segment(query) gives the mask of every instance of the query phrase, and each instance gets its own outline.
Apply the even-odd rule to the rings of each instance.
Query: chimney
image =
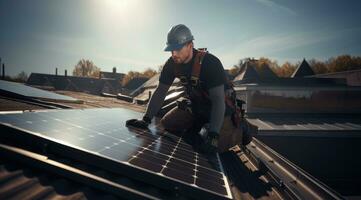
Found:
[[[5,80],[5,66],[3,62],[2,67],[2,79]]]
[[[56,77],[58,74],[58,68],[56,68],[55,73]]]
[[[116,72],[116,67],[113,67],[113,74],[117,73]]]
[[[67,77],[67,70],[65,70],[64,76]]]

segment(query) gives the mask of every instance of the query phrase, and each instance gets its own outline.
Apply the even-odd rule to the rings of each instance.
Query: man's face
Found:
[[[189,61],[192,56],[193,46],[192,48],[192,43],[190,43],[185,45],[184,45],[181,49],[177,50],[171,52],[172,56],[172,58],[176,64],[183,64],[189,62]]]

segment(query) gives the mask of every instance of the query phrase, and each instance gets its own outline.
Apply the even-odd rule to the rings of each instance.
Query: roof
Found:
[[[327,115],[315,114],[311,115],[303,114],[284,115],[284,114],[277,115],[275,114],[271,115],[253,114],[248,119],[248,121],[257,126],[260,134],[268,132],[282,132],[282,134],[309,134],[313,134],[316,132],[324,132],[330,136],[336,135],[335,132],[342,133],[342,136],[346,136],[348,132],[349,133],[354,134],[359,131],[359,136],[361,136],[361,115],[333,114]],[[321,133],[318,134],[313,136],[321,136]],[[330,134],[330,132],[334,132]]]
[[[233,80],[234,78],[234,76],[230,74],[230,69],[224,69],[227,80]]]
[[[198,163],[198,167],[190,164],[192,158],[184,158],[185,155],[189,155],[190,149],[183,141],[181,145],[175,135],[170,135],[166,132],[162,135],[149,133],[147,134],[126,128],[124,124],[118,125],[120,120],[123,124],[127,118],[136,114],[139,116],[140,113],[136,113],[125,109],[87,109],[85,110],[65,110],[30,113],[9,114],[0,116],[0,120],[2,124],[7,117],[10,117],[8,123],[17,123],[11,119],[14,115],[32,122],[34,126],[26,128],[19,124],[17,126],[22,127],[24,131],[14,132],[13,136],[18,139],[29,136],[34,143],[43,143],[45,138],[50,146],[57,146],[62,148],[63,150],[58,151],[54,149],[49,151],[52,155],[64,156],[88,165],[94,165],[106,171],[128,176],[129,174],[133,174],[128,178],[136,181],[140,181],[164,188],[172,189],[168,187],[162,186],[162,183],[175,184],[179,185],[182,192],[187,191],[185,181],[188,183],[188,177],[195,179],[190,173],[179,174],[181,169],[193,169],[188,167],[197,167],[199,173],[195,184],[199,184],[199,187],[223,193],[214,193],[223,195],[226,191],[205,182],[201,182],[201,180],[206,181],[210,179],[225,180],[220,175],[222,170],[215,165],[210,164],[211,160],[205,161],[206,157],[203,155],[198,155],[199,163],[196,158],[194,162]],[[39,117],[50,123],[54,122],[62,126],[58,126],[59,129],[67,129],[67,125],[72,128],[74,126],[58,120],[53,121],[53,117],[59,118],[64,120],[68,118],[63,115],[70,113],[72,117],[71,121],[75,124],[83,126],[85,135],[79,132],[71,131],[79,137],[84,137],[84,142],[78,143],[78,139],[67,137],[63,137],[59,138],[55,135],[44,138],[43,136],[50,132],[35,128],[41,126],[45,128],[47,124],[40,125],[40,121],[36,120]],[[162,157],[168,158],[169,148],[174,143],[177,152],[172,153],[169,162],[168,167],[161,166],[164,177],[150,172],[161,170],[158,168],[153,168],[161,161]],[[68,168],[66,170],[80,175],[87,179],[89,178],[93,179],[90,174],[85,174],[89,170],[78,172],[72,169]],[[45,160],[38,156],[31,158],[48,165],[58,165],[54,162],[49,163]],[[206,192],[194,187],[194,193],[213,196],[212,192]],[[115,127],[123,129],[116,131],[118,135],[110,134],[106,127],[113,132]],[[170,168],[170,166],[180,162],[188,165],[180,165],[179,168]],[[115,182],[115,176],[109,176],[106,181]],[[105,127],[103,122],[111,120],[112,122]],[[67,141],[73,144],[70,146],[60,141]],[[83,120],[78,121],[80,118],[89,120],[89,125]],[[124,164],[122,156],[128,162],[128,166]],[[59,165],[53,167],[62,168],[58,170],[64,170],[65,169]],[[94,127],[92,130],[85,127],[90,125]],[[148,150],[143,149],[141,145],[146,145]],[[14,149],[5,147],[6,152]],[[176,182],[175,180],[183,180],[183,183]],[[112,148],[112,154],[106,150]],[[121,141],[114,138],[122,138],[125,139]],[[113,145],[115,142],[122,143],[118,145]],[[141,180],[145,176],[149,178],[145,180]],[[100,119],[104,119],[105,116],[107,119],[101,122]],[[22,153],[22,150],[15,150],[19,153]],[[96,136],[96,143],[92,142]],[[137,137],[128,137],[137,134]],[[106,180],[97,180],[104,183]],[[122,118],[117,120],[114,116]],[[154,142],[148,143],[152,138]],[[173,179],[165,179],[168,177],[173,177]],[[104,151],[100,150],[105,147],[107,147]],[[156,159],[157,162],[149,162]],[[105,142],[110,142],[105,146]],[[159,142],[159,146],[154,144]],[[27,153],[27,157],[32,156]],[[95,134],[100,132],[104,134]],[[60,152],[69,152],[64,154]],[[73,155],[76,157],[67,157]],[[119,115],[123,112],[123,116]],[[85,136],[89,133],[89,137]],[[58,138],[55,142],[54,138]],[[135,169],[139,173],[137,175]],[[230,193],[226,193],[227,197]],[[205,173],[211,174],[211,176],[206,174]],[[65,132],[63,136],[67,135]],[[132,156],[133,154],[138,156]],[[122,155],[120,158],[118,155]],[[216,186],[216,183],[212,183]],[[93,158],[87,157],[92,156]],[[119,151],[121,149],[124,151]]]
[[[255,69],[254,66],[247,63],[243,69],[240,74],[235,77],[233,81],[256,81],[260,79],[260,77],[258,73]]]
[[[356,69],[358,70],[351,70],[336,72],[329,73],[317,74],[316,74],[311,77],[326,77],[330,76],[331,77],[335,75],[344,75],[357,73],[361,73],[361,69]]]
[[[262,79],[277,79],[278,77],[271,69],[268,64],[263,64],[265,65],[261,65],[257,72],[258,72],[259,77]]]
[[[349,70],[351,71],[346,71],[331,73],[322,74],[318,74],[308,77],[326,78],[332,78],[345,79],[347,80],[347,84],[351,86],[361,86],[361,70]]]
[[[249,79],[235,80],[233,81],[236,86],[244,86],[248,84],[252,84],[256,87],[273,87],[284,88],[286,89],[292,87],[303,87],[307,88],[326,87],[332,88],[339,87],[345,87],[347,86],[346,79],[334,78],[314,78],[312,77],[308,78],[300,77],[290,78],[278,77],[280,78],[272,79]]]
[[[294,73],[290,76],[294,78],[295,77],[301,77],[310,76],[315,74],[314,72],[308,63],[304,58],[303,61],[301,63],[294,72]]]
[[[142,85],[148,80],[149,80],[149,78],[143,77],[136,77],[132,79],[127,83],[127,84],[123,86],[126,89],[132,91],[136,89]]]
[[[239,74],[232,80],[237,81],[251,81],[255,82],[263,80],[273,79],[277,79],[278,77],[271,69],[267,63],[263,63],[259,66],[257,68],[257,63],[258,65],[259,61],[254,59],[249,59],[244,62],[242,62],[240,67]]]
[[[57,94],[53,92],[40,89],[32,87],[19,83],[1,80],[0,81],[0,91],[3,95],[3,93],[7,93],[9,95],[16,96],[21,98],[25,98],[44,99],[51,101],[70,102],[77,102],[78,100],[74,98],[63,95]]]
[[[0,183],[0,195],[2,199],[38,199],[36,200],[45,199],[72,200],[75,199],[109,199],[107,200],[117,199],[116,197],[100,191],[97,191],[88,187],[84,187],[60,176],[42,173],[40,170],[36,170],[26,167],[19,166],[19,164],[15,162],[3,159],[3,156],[0,160]]]
[[[160,73],[158,73],[148,80],[141,85],[130,93],[130,96],[135,96],[139,99],[147,99],[149,96],[149,92],[153,93],[159,83],[159,79]],[[176,78],[169,89],[169,91],[171,91],[178,88],[180,84],[178,83],[180,83],[178,78]]]
[[[136,191],[165,199],[186,199],[186,197],[176,192],[177,190],[170,191],[161,189],[160,185],[148,185],[147,183],[130,178],[132,175],[125,177],[120,177],[108,171],[100,170],[92,165],[86,164],[90,161],[83,162],[65,157],[45,151],[41,145],[26,144],[26,140],[10,139],[2,140],[0,137],[0,144],[13,145],[20,149],[23,154],[11,147],[8,149],[1,148],[0,153],[10,159],[4,161],[6,165],[13,163],[17,166],[20,171],[28,168],[32,171],[41,171],[41,175],[34,173],[33,177],[49,177],[55,175],[61,179],[65,179],[70,182],[60,182],[60,187],[68,186],[68,188],[73,188],[72,192],[67,194],[71,195],[80,193],[80,197],[88,192],[95,195],[94,199],[101,198],[112,198],[117,195],[115,188],[109,183],[118,183],[123,189],[119,191],[125,192],[123,186],[130,187]],[[307,185],[309,190],[325,198],[330,193],[323,191],[328,191],[327,187],[315,190],[315,185],[304,182],[304,176],[295,171],[289,171],[282,178],[283,182],[272,182],[270,177],[278,177],[277,173],[269,177],[269,173],[278,172],[282,172],[277,166],[281,163],[266,159],[276,159],[277,155],[263,149],[262,145],[257,143],[253,143],[245,150],[237,150],[221,156],[225,169],[230,180],[231,189],[235,199],[281,199],[283,194],[286,190],[290,193],[290,189],[297,190],[297,193],[304,198],[310,194],[303,190],[300,186]],[[68,169],[71,167],[75,167],[81,171],[89,174],[87,176],[81,175],[74,176],[74,171]],[[301,177],[297,182],[285,177],[290,175],[296,176]],[[30,190],[26,193],[30,196],[36,195],[38,190]],[[96,97],[92,95],[84,94],[88,100],[87,102],[92,103],[91,99]],[[101,107],[110,105],[99,104],[93,106]],[[5,182],[4,187],[8,187],[11,182]],[[256,156],[258,160],[255,161],[249,158]],[[123,106],[131,107],[132,104],[127,104]],[[99,177],[95,179],[88,179],[94,176]],[[106,181],[100,184],[100,180]],[[76,93],[79,97],[81,93]],[[247,154],[252,151],[252,155]],[[268,152],[266,156],[262,154]],[[127,198],[123,194],[122,198]],[[90,195],[85,197],[92,198]],[[9,133],[7,130],[3,133]],[[0,156],[1,159],[6,157]],[[34,153],[38,154],[33,156]]]
[[[100,74],[101,78],[109,78],[121,80],[123,79],[125,75],[124,73],[108,72],[100,71]]]
[[[30,111],[47,109],[72,108],[86,109],[87,108],[110,107],[114,108],[119,107],[127,107],[139,111],[143,111],[145,110],[144,106],[140,106],[138,105],[125,102],[116,98],[111,98],[94,95],[86,93],[69,91],[55,91],[56,93],[69,96],[78,99],[83,103],[61,102],[63,103],[49,103],[46,101],[40,101],[42,102],[14,98],[2,95],[0,95],[0,111]]]
[[[153,87],[157,87],[157,86],[159,82],[160,73],[159,73],[155,75],[149,79],[142,85],[139,87],[148,88]]]
[[[344,114],[292,114],[276,114],[269,115],[263,114],[253,114],[247,119],[253,124],[259,127],[256,138],[271,148],[308,173],[343,195],[345,199],[360,198],[361,180],[361,176],[359,170],[361,166],[361,162],[358,158],[361,151],[361,114]]]
[[[15,100],[7,97],[1,96],[0,97],[0,111],[10,111],[29,110],[34,110],[45,109],[44,107],[40,105],[32,104],[31,103],[18,100]]]
[[[42,86],[50,86],[57,90],[68,90],[73,91],[84,92],[93,94],[97,94],[97,95],[102,93],[104,88],[106,87],[106,92],[116,94],[119,92],[121,86],[119,80],[115,79],[101,79],[89,77],[65,76],[59,75],[45,74],[35,73],[31,73],[27,81],[27,85]]]
[[[41,179],[60,179],[66,179],[66,182],[50,181],[50,186],[56,185],[64,190],[62,191],[71,196],[75,194],[81,196],[85,194],[87,198],[114,198],[137,199],[147,197],[146,199],[152,198],[173,199],[189,199],[181,194],[176,193],[163,190],[159,187],[131,179],[127,176],[120,176],[111,172],[102,170],[98,167],[61,156],[57,154],[38,154],[41,146],[37,146],[9,140],[4,145],[1,139],[0,152],[1,158],[7,158],[5,161],[6,165],[15,163],[17,169],[24,170],[29,169],[33,177]],[[340,199],[329,188],[321,183],[315,182],[307,182],[312,180],[303,176],[305,172],[301,171],[290,164],[276,153],[271,151],[263,144],[256,140],[244,151],[238,148],[219,156],[222,160],[230,182],[234,199],[283,199],[281,190],[297,190],[303,198],[312,199],[316,196],[329,199]],[[18,194],[25,194],[29,196],[36,196],[39,190],[44,190],[44,186],[40,185],[36,190],[26,190]],[[10,188],[16,177],[9,177],[7,182],[3,182],[3,188]],[[270,172],[273,177],[277,176],[286,182],[279,182],[273,183],[269,177]],[[250,159],[247,150],[260,159],[256,162]],[[290,177],[298,175],[299,180],[292,180]],[[37,197],[39,200],[48,196],[44,195]],[[10,189],[8,193],[15,194],[14,190]],[[11,146],[16,144],[22,148]],[[305,191],[311,191],[315,193],[309,193]],[[286,173],[282,174],[287,169]]]

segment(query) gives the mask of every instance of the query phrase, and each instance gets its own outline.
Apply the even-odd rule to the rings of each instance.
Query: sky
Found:
[[[190,28],[195,39],[195,48],[207,47],[210,52],[219,58],[225,68],[229,68],[238,63],[240,59],[248,57],[267,57],[278,61],[279,65],[287,61],[294,63],[300,61],[304,58],[309,59],[313,58],[324,60],[336,55],[349,54],[355,56],[361,56],[361,1],[355,0],[344,1],[310,0],[200,0],[193,1],[189,0],[176,1],[169,0],[0,0],[0,54],[1,62],[6,64],[6,74],[14,76],[24,70],[28,75],[32,72],[54,74],[57,67],[60,75],[67,69],[69,74],[80,59],[89,59],[103,71],[111,71],[113,67],[117,67],[117,72],[127,73],[129,70],[142,71],[150,67],[157,70],[160,65],[164,64],[170,53],[162,51],[166,42],[167,32],[174,24],[185,24]]]

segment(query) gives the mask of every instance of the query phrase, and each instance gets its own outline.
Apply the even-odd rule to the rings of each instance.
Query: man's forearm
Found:
[[[224,89],[224,85],[221,85],[210,89],[209,91],[209,95],[212,105],[210,119],[210,131],[219,133],[220,130],[223,124],[224,117],[225,111],[225,100],[224,102],[225,96]]]
[[[170,86],[160,83],[159,84],[151,98],[148,105],[146,112],[146,116],[150,118],[151,119],[157,114],[163,103],[167,92]]]

